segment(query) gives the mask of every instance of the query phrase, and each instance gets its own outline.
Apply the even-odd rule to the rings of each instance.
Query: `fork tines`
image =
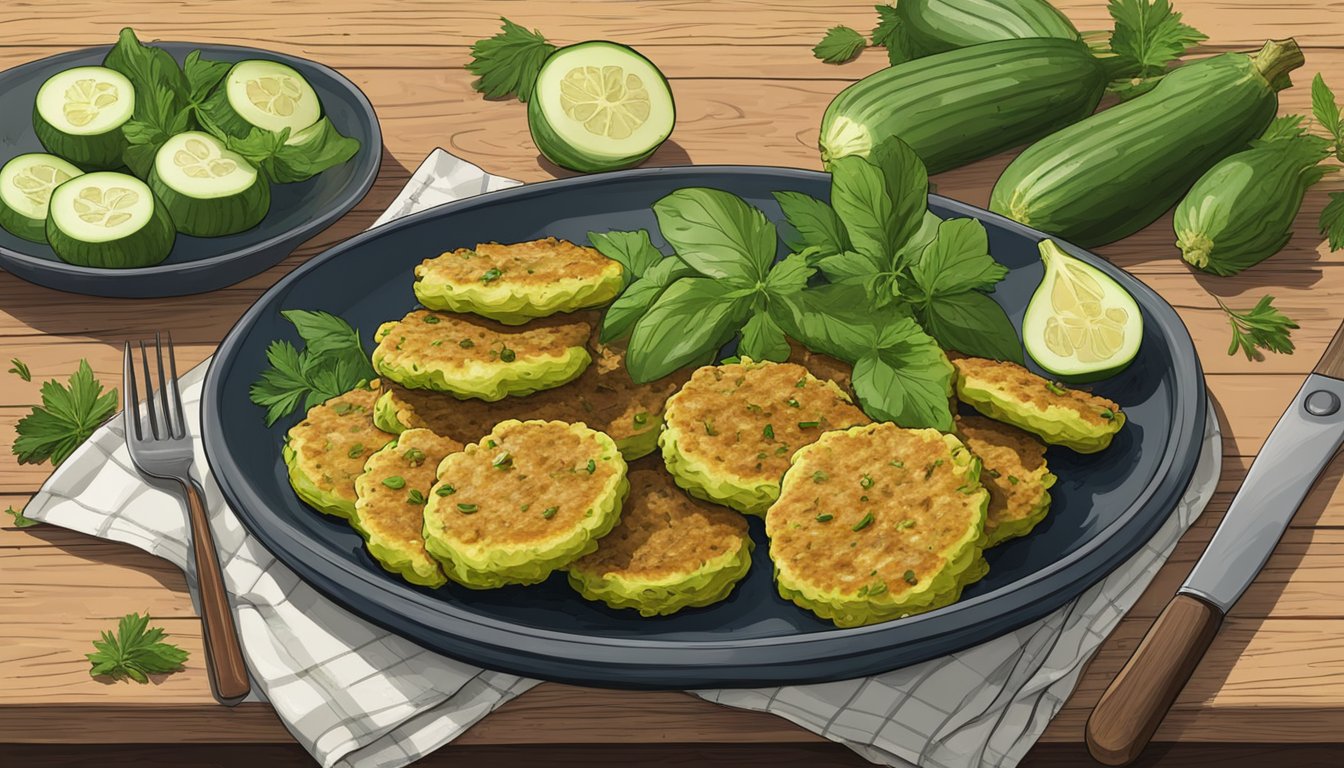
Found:
[[[140,417],[136,367],[130,340],[125,343],[123,375],[123,410],[128,416],[134,414],[135,418],[127,418],[135,440],[159,440],[186,438],[185,415],[181,395],[171,334],[155,333],[153,344],[157,365],[159,406],[156,407],[148,350],[144,340],[138,341],[142,374],[146,392],[145,407],[148,413],[149,437],[143,435]],[[166,341],[168,369],[164,365],[165,335]]]

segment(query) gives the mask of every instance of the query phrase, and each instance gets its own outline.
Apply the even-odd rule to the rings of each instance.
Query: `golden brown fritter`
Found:
[[[989,546],[1029,532],[1048,512],[1050,501],[1049,489],[1057,479],[1048,469],[1045,457],[1046,446],[1026,431],[979,416],[958,416],[956,420],[956,431],[966,445],[982,462],[981,482],[990,495],[986,526]]]
[[[284,458],[288,466],[291,483],[303,501],[327,513],[348,518],[353,512],[356,499],[355,480],[362,473],[365,460],[395,437],[376,428],[372,421],[373,405],[381,391],[376,380],[370,389],[356,389],[311,408],[303,419],[287,432]]]

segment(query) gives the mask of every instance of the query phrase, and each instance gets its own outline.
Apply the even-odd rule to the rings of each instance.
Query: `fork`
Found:
[[[165,379],[163,344],[157,332],[154,341],[161,411],[156,410],[149,358],[144,341],[138,342],[146,393],[147,429],[142,429],[135,362],[130,341],[125,343],[123,377],[123,414],[127,444],[133,464],[144,475],[178,482],[187,501],[189,527],[198,582],[207,670],[213,695],[221,704],[234,706],[249,694],[250,684],[203,500],[203,493],[190,474],[193,457],[193,444],[187,429],[171,336],[167,338],[167,354],[172,378]]]

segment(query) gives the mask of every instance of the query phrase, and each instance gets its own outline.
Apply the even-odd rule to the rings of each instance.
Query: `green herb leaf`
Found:
[[[357,154],[360,148],[359,140],[341,135],[327,117],[323,117],[315,124],[297,134],[291,134],[288,128],[275,132],[254,127],[244,138],[212,132],[225,143],[227,148],[241,155],[265,174],[271,181],[282,184],[304,181],[324,171],[347,162]]]
[[[12,449],[20,464],[36,464],[49,459],[53,466],[58,466],[92,435],[95,429],[114,414],[117,404],[117,393],[115,389],[105,392],[101,383],[95,378],[87,360],[81,360],[77,369],[64,386],[55,380],[46,381],[41,388],[42,405],[33,407],[28,415],[19,420],[15,428],[17,436]]]
[[[1329,202],[1322,211],[1319,222],[1319,227],[1321,234],[1327,237],[1329,246],[1332,251],[1344,249],[1344,192],[1334,192],[1329,194]]]
[[[41,524],[41,521],[28,518],[24,515],[23,509],[16,510],[11,506],[6,508],[5,513],[13,516],[13,523],[15,528],[26,528]]]
[[[1015,362],[1020,364],[1024,362],[1022,346],[1016,330],[1003,308],[992,298],[982,293],[972,291],[938,298],[916,312],[924,331],[935,338],[944,349],[959,351],[968,355]]]
[[[24,362],[17,358],[11,358],[11,367],[7,372],[17,376],[27,383],[32,381],[30,369]]]
[[[202,57],[200,50],[194,50],[188,53],[183,65],[183,71],[185,83],[185,92],[188,103],[197,109],[227,74],[233,65],[229,62],[209,60]]]
[[[1272,306],[1273,295],[1264,295],[1252,309],[1239,313],[1229,308],[1219,299],[1220,306],[1227,315],[1232,328],[1233,338],[1227,354],[1232,357],[1240,349],[1249,361],[1259,361],[1265,359],[1262,350],[1285,354],[1292,354],[1295,348],[1290,336],[1291,331],[1300,328],[1296,323]]]
[[[144,99],[157,87],[168,89],[176,105],[174,112],[186,105],[188,92],[187,80],[173,56],[162,48],[141,44],[132,28],[126,27],[120,31],[118,41],[107,54],[102,65],[118,72],[131,81],[136,93],[135,115],[139,116],[147,103]]]
[[[151,81],[142,87],[137,86],[136,107],[132,118],[122,125],[121,129],[129,144],[123,152],[123,160],[134,174],[143,178],[147,178],[158,150],[172,136],[190,129],[190,111],[184,107],[180,98],[167,86]]]
[[[1304,117],[1300,115],[1287,115],[1276,118],[1261,136],[1257,142],[1264,144],[1300,139],[1306,135],[1306,128],[1303,124]]]
[[[865,47],[867,42],[863,35],[848,26],[839,25],[829,29],[821,41],[812,49],[815,57],[826,63],[841,64],[853,59]]]
[[[408,492],[407,499],[408,503],[419,505],[424,505],[426,502],[424,495],[419,489],[413,489]]]
[[[1126,73],[1144,77],[1163,73],[1169,63],[1184,55],[1193,46],[1207,39],[1206,35],[1181,21],[1182,15],[1172,9],[1169,0],[1110,0],[1108,10],[1115,23],[1110,39],[1110,48],[1128,67]]]
[[[776,229],[763,213],[735,195],[717,189],[693,187],[679,189],[659,200],[653,206],[663,238],[675,248],[678,257],[706,277],[722,279],[735,278],[747,284],[763,280],[774,261],[777,250]]]
[[[874,520],[872,513],[867,513],[850,529],[853,531],[858,532],[868,527]]]
[[[594,248],[608,258],[621,263],[624,285],[628,286],[635,280],[641,278],[653,267],[663,261],[664,255],[652,244],[647,230],[629,231],[589,232],[588,237]]]
[[[593,459],[589,459],[586,464],[586,470],[589,475],[593,474],[596,470],[596,464]]]
[[[747,299],[730,299],[725,295],[733,289],[726,283],[707,278],[681,278],[668,287],[644,316],[635,324],[627,352],[627,368],[634,382],[644,383],[661,378],[685,366],[710,360],[714,354],[730,337],[750,306]],[[695,318],[695,322],[688,324],[686,318]]]
[[[911,275],[923,298],[935,301],[941,297],[972,291],[989,291],[1008,274],[1007,268],[995,261],[989,253],[987,234],[983,225],[974,218],[944,220],[939,226],[936,237],[911,268]]]
[[[873,147],[868,160],[881,170],[886,189],[891,201],[895,221],[890,237],[890,247],[893,255],[899,254],[901,250],[924,224],[927,212],[929,185],[926,167],[915,151],[900,138],[892,137],[882,141]]]
[[[478,505],[470,503],[458,503],[456,506],[459,511],[464,514],[471,514],[478,511]]]
[[[403,477],[397,476],[390,476],[382,479],[382,484],[390,489],[397,490],[404,488],[406,483]]]
[[[817,522],[823,522],[821,523],[829,522],[834,519],[832,514],[826,513],[817,514],[815,518]]]
[[[868,260],[877,272],[888,267],[897,223],[896,214],[881,170],[862,157],[852,155],[831,160],[832,184],[832,206],[843,222],[856,252]]]
[[[545,508],[542,513],[543,518],[548,519],[553,518],[558,511],[558,507],[554,506]]]
[[[889,64],[893,66],[918,57],[919,55],[913,42],[907,33],[898,15],[896,8],[891,5],[875,5],[879,20],[871,35],[873,45],[886,48]]]
[[[937,344],[911,320],[905,319],[883,329],[878,340],[879,349],[864,355],[854,363],[852,386],[865,412],[875,419],[894,422],[902,427],[915,428],[932,427],[944,432],[952,431],[952,419],[949,401],[954,370]]]
[[[357,332],[342,319],[328,313],[299,310],[288,310],[280,313],[295,326],[306,347],[301,353],[290,342],[282,340],[273,341],[268,347],[267,356],[270,366],[250,388],[251,401],[267,409],[266,422],[268,427],[303,404],[309,407],[347,392],[377,376],[364,351]]]
[[[445,497],[454,494],[456,491],[455,487],[451,485],[443,485],[435,489],[435,494],[440,497]]]
[[[603,343],[610,343],[623,337],[659,298],[670,284],[682,278],[697,275],[696,271],[677,257],[667,257],[651,267],[640,277],[631,283],[612,304],[604,315],[599,339]]]
[[[143,684],[148,682],[148,675],[173,672],[181,669],[189,655],[185,650],[163,641],[167,636],[162,628],[148,629],[149,615],[127,614],[120,620],[115,634],[105,631],[101,633],[101,639],[92,642],[96,652],[85,655],[91,665],[90,673],[92,677],[108,676],[114,679],[129,678]]]
[[[788,223],[797,235],[788,235],[784,237],[786,244],[795,252],[810,250],[814,258],[843,252],[852,248],[845,226],[831,206],[806,194],[789,191],[781,191],[773,193]]]
[[[1335,100],[1335,95],[1331,89],[1325,82],[1322,76],[1318,73],[1313,80],[1311,92],[1313,113],[1316,119],[1331,135],[1336,145],[1336,152],[1344,152],[1338,145],[1344,144],[1344,127],[1341,123],[1340,110]]]
[[[787,360],[791,351],[785,333],[766,311],[758,311],[750,317],[742,330],[742,336],[738,349],[741,354],[757,361],[765,360],[780,362]]]
[[[472,61],[466,65],[467,70],[479,78],[472,83],[472,87],[489,99],[505,98],[516,94],[519,101],[526,102],[531,98],[536,79],[545,60],[556,49],[537,30],[530,31],[501,16],[502,31],[495,36],[476,41],[471,48]]]
[[[772,267],[765,280],[765,290],[774,297],[798,292],[805,288],[808,281],[816,270],[808,264],[807,259],[799,254],[790,254]]]

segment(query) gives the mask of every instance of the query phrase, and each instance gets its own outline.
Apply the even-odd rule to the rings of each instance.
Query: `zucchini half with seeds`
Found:
[[[162,262],[171,252],[175,238],[173,222],[147,185],[133,176],[112,172],[95,172],[74,177],[57,187],[51,194],[45,236],[56,255],[66,262],[86,267],[133,268],[150,266]]]
[[[63,70],[45,81],[37,93],[33,113],[33,126],[38,139],[49,152],[66,159],[85,170],[111,170],[123,165],[122,155],[128,144],[121,127],[131,119],[135,103],[135,90],[131,82],[119,72],[100,66],[86,66]]]
[[[256,169],[241,156],[227,149],[214,136],[199,132],[187,132],[171,137],[157,152],[148,181],[151,188],[163,203],[179,231],[193,236],[214,237],[245,231],[257,225],[267,214],[270,203],[269,185]]]
[[[254,127],[277,133],[288,127],[291,137],[318,122],[322,114],[321,102],[311,85],[293,68],[275,61],[254,59],[236,62],[225,77],[223,82],[203,105],[205,113],[222,130],[236,137],[245,137]]]
[[[48,154],[31,153],[14,157],[0,169],[0,227],[19,237],[36,242],[46,243],[46,221],[51,193],[56,187],[83,172],[63,159]]]

